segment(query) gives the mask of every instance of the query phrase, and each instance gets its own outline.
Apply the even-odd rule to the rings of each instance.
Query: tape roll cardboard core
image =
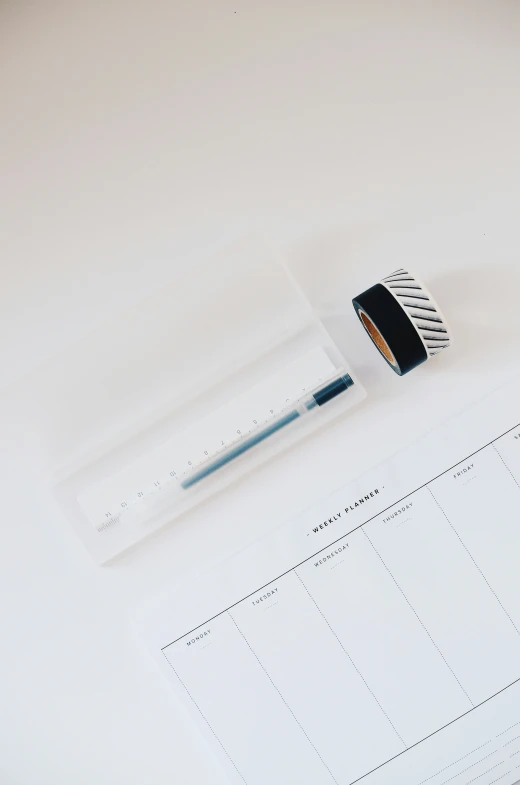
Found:
[[[396,360],[389,346],[376,326],[370,318],[364,311],[360,310],[359,315],[364,326],[374,343],[385,358],[391,365],[397,365]]]

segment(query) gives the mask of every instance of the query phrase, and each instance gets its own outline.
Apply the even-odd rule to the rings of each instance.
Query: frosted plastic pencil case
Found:
[[[67,457],[56,479],[53,493],[92,557],[100,563],[108,560],[265,461],[272,460],[277,453],[349,409],[365,397],[365,391],[282,263],[264,243],[249,239],[213,251],[209,259],[178,267],[174,281],[76,344],[49,378],[61,378],[58,400],[51,400],[56,432],[67,435],[58,452]]]

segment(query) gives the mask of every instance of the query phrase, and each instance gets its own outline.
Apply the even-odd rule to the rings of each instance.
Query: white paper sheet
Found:
[[[229,783],[268,785],[426,785],[512,785],[520,776],[520,380],[503,389],[383,465],[324,500],[197,583],[156,601],[137,615],[146,642],[183,701],[189,706],[228,774]]]

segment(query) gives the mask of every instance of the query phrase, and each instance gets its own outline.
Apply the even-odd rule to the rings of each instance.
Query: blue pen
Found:
[[[187,477],[179,482],[181,488],[188,489],[215,472],[289,424],[319,406],[323,405],[351,387],[354,383],[351,377],[347,374],[343,374],[322,387],[314,391],[307,400],[302,401],[297,407],[287,413],[283,413],[270,423],[253,434],[244,438],[237,444],[231,445],[217,456],[195,470]]]

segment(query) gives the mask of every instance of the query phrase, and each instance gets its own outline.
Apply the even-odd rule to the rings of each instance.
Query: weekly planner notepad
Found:
[[[140,631],[181,699],[188,705],[224,767],[229,783],[256,785],[427,785],[510,785],[520,779],[520,381],[501,390],[380,467],[327,498],[197,583],[155,603],[139,614]]]

